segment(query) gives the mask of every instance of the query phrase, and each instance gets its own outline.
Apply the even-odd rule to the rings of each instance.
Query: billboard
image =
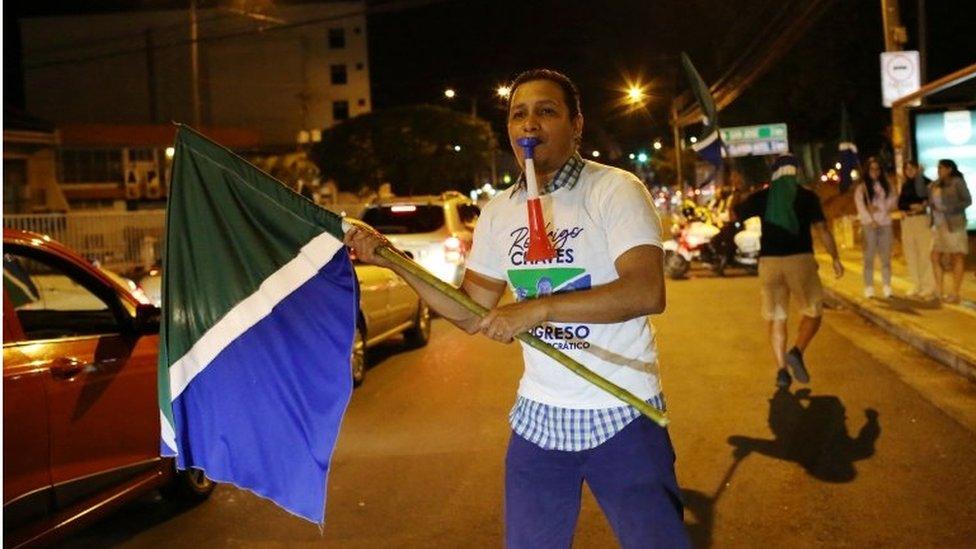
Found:
[[[937,178],[937,164],[939,159],[947,158],[956,162],[966,181],[971,194],[976,195],[976,107],[962,110],[930,111],[913,111],[913,136],[916,158],[923,169],[926,176],[933,180]],[[976,231],[976,203],[967,209],[968,231]]]

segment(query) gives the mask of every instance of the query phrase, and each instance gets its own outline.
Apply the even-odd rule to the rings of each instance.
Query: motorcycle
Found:
[[[683,221],[672,226],[673,239],[666,241],[663,245],[665,253],[664,267],[666,275],[673,279],[683,278],[690,269],[692,262],[697,261],[707,266],[718,276],[724,276],[725,269],[730,266],[742,267],[751,275],[757,274],[761,234],[761,223],[758,217],[751,218],[744,221],[726,225],[721,229],[706,216],[686,210]]]

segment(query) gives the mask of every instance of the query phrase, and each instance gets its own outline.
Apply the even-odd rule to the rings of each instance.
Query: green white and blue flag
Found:
[[[178,128],[167,215],[162,298],[163,314],[160,336],[159,385],[162,455],[175,456],[178,469],[199,468],[215,481],[233,484],[270,499],[293,514],[320,524],[324,519],[327,472],[352,387],[350,357],[358,307],[355,273],[343,241],[342,219],[312,203],[233,153],[188,128]]]
[[[841,192],[844,192],[851,187],[854,179],[854,175],[859,164],[857,147],[854,141],[853,130],[850,121],[846,105],[842,105],[841,114],[841,123],[840,136],[838,148],[840,187]]]
[[[713,165],[714,169],[706,182],[711,180],[721,167],[723,162],[722,157],[722,145],[717,118],[717,110],[709,89],[693,65],[688,55],[682,51],[681,57],[682,64],[691,85],[692,91],[701,108],[703,128],[701,134],[696,143],[692,144],[692,149],[697,152],[702,159]]]

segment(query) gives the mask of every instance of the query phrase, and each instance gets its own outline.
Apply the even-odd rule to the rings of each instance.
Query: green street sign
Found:
[[[787,125],[783,123],[774,123],[761,125],[721,128],[720,133],[722,140],[728,151],[729,156],[735,157],[768,155],[784,153],[789,151]]]

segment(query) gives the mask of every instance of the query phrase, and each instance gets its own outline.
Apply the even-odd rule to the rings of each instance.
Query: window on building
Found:
[[[329,49],[341,49],[345,48],[345,35],[344,28],[332,28],[328,30]]]
[[[345,64],[337,64],[335,65],[331,65],[331,83],[341,85],[347,84],[348,80],[347,73],[347,69]]]
[[[364,69],[364,63],[362,62],[357,62],[356,65],[356,70],[358,70],[360,71]]]
[[[59,154],[61,176],[63,183],[121,182],[123,178],[122,167],[122,151],[118,149],[62,149]]]
[[[342,100],[344,101],[333,101],[333,119],[336,121],[340,121],[345,120],[349,118],[349,105],[348,101]]]
[[[358,106],[362,107],[366,106],[366,99],[360,98],[357,103],[358,103]]]
[[[362,32],[360,27],[354,27],[354,34],[358,35],[362,34],[360,33]]]

